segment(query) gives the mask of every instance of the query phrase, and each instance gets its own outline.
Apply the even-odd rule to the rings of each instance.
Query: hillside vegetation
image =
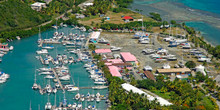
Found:
[[[44,22],[50,19],[50,16],[43,14],[42,14],[31,9],[31,7],[25,3],[20,0],[7,0],[9,1],[1,2],[0,5],[0,18],[1,16],[0,23],[0,31],[12,30],[17,29],[26,28],[34,26]]]

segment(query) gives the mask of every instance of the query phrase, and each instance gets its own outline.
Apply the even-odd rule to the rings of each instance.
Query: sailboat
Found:
[[[38,40],[38,43],[39,45],[42,40],[40,31],[40,27],[39,28]]]
[[[54,46],[50,45],[49,46],[46,42],[46,46],[41,47],[44,49],[54,49]],[[46,35],[46,37],[47,37],[47,36]]]
[[[52,108],[52,106],[50,102],[49,101],[49,94],[48,96],[48,101],[45,106],[45,110],[51,110]]]
[[[37,90],[38,88],[38,86],[36,82],[36,69],[35,71],[35,76],[34,83],[32,87],[32,89]]]

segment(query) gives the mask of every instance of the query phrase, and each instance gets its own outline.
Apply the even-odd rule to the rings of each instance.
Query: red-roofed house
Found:
[[[107,54],[113,52],[109,49],[96,49],[95,52],[97,54]]]
[[[120,72],[121,69],[125,69],[125,67],[130,70],[131,70],[133,65],[130,63],[125,63],[121,60],[123,59],[108,59],[106,60],[105,61],[105,65],[110,66],[116,66],[119,70]]]
[[[125,16],[121,18],[126,22],[132,21],[135,20],[131,17],[129,16]]]
[[[110,72],[112,76],[113,76],[117,77],[122,78],[122,76],[119,71],[117,67],[115,66],[108,66]]]
[[[130,63],[134,66],[138,66],[138,62],[135,56],[133,55],[129,52],[122,52],[120,53],[122,60],[126,63]]]

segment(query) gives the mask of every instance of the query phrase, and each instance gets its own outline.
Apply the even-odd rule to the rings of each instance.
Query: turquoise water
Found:
[[[219,4],[220,6],[220,1],[218,0],[178,0],[178,2],[180,2],[187,6],[192,8],[201,10],[211,12],[218,14],[220,14],[220,9]]]
[[[0,110],[28,110],[30,105],[31,100],[32,110],[38,110],[39,105],[41,110],[43,109],[47,101],[48,97],[47,95],[40,95],[38,91],[32,90],[32,86],[34,81],[35,68],[43,67],[40,62],[40,61],[35,58],[36,54],[37,46],[37,40],[39,36],[35,35],[28,38],[25,38],[19,41],[17,40],[13,42],[9,43],[9,44],[14,46],[14,50],[3,57],[3,61],[0,64],[0,70],[10,74],[10,79],[5,83],[0,85]],[[94,86],[93,81],[88,77],[88,73],[86,71],[83,67],[83,63],[77,63],[69,66],[71,73],[75,83],[81,87]],[[100,92],[101,95],[106,95],[107,90],[97,90],[87,89],[83,89],[79,91],[85,95],[89,92],[94,93]],[[70,103],[76,102],[72,99],[77,92],[70,93],[66,92],[65,94],[67,98],[67,102]],[[41,84],[44,88],[48,81],[41,76],[37,75],[37,83]],[[67,36],[67,32],[79,33],[79,31],[73,30],[69,27],[65,27],[58,30],[60,32],[64,32]],[[54,30],[49,30],[42,33],[43,38],[47,38],[52,37]],[[57,49],[58,54],[66,53],[65,48],[61,45],[54,45]],[[107,105],[106,106],[105,101],[100,101],[102,102],[97,103],[97,108],[101,110],[106,109]],[[59,102],[63,100],[63,94],[58,90],[56,101],[57,101],[56,105],[59,105]],[[52,93],[49,97],[52,104],[54,104],[54,96]],[[55,49],[51,51],[50,50],[49,54],[54,57],[56,53]],[[95,105],[95,102],[92,102],[91,105]],[[52,86],[53,84],[52,80],[51,82]],[[66,55],[70,56],[69,54]]]
[[[132,9],[139,9],[143,10],[142,14],[148,15],[150,11],[151,12],[156,12],[160,13],[162,17],[166,18],[168,17],[167,15],[168,13],[162,10],[160,10],[156,8],[150,7],[150,5],[155,4],[159,2],[174,2],[181,3],[186,6],[194,9],[201,10],[203,11],[198,11],[202,13],[204,11],[209,12],[210,15],[215,15],[215,17],[219,17],[220,19],[220,0],[134,0],[134,2],[131,6]],[[205,22],[196,21],[192,21],[190,22],[186,22],[187,25],[192,27],[196,29],[198,31],[202,31],[204,38],[214,45],[220,45],[219,32],[220,34],[220,28],[214,27],[214,25],[213,24],[209,24]],[[173,18],[168,18],[171,19]],[[182,8],[181,6],[180,8]]]
[[[192,27],[193,27],[197,30],[201,32],[204,37],[205,37],[208,42],[210,42],[215,45],[219,45],[220,43],[219,34],[220,36],[220,29],[218,28],[216,28],[206,23],[202,22],[186,22],[186,25]],[[207,37],[208,36],[210,37]]]

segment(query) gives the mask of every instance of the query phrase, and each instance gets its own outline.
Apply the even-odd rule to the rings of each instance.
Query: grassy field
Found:
[[[161,91],[159,90],[153,90],[152,92],[161,97],[165,98],[166,99],[170,99],[171,98],[170,93],[170,92],[161,93]]]
[[[135,19],[142,19],[142,15],[138,13],[133,12],[129,10],[125,11],[127,12],[122,11],[124,12],[117,13],[110,11],[107,12],[105,16],[106,17],[110,17],[110,20],[105,20],[106,23],[123,24],[126,23],[122,20],[121,16],[130,16],[134,18]],[[99,17],[97,14],[96,16],[86,17],[84,19],[80,19],[79,22],[80,23],[90,26],[91,26],[93,20],[94,24],[101,23],[101,20],[105,17]],[[144,21],[152,21],[154,20],[148,17],[144,16]]]

